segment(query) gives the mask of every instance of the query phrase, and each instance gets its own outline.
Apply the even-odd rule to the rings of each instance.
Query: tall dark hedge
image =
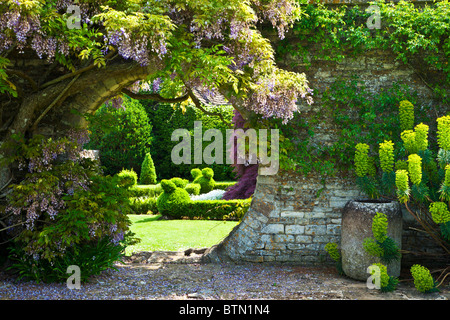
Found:
[[[150,153],[150,147],[152,139],[152,127],[146,112],[139,102],[128,98],[123,100],[123,108],[117,109],[107,105],[102,106],[95,114],[90,121],[89,129],[91,132],[90,141],[86,148],[100,150],[100,158],[101,164],[106,168],[104,173],[112,175],[118,173],[123,169],[133,169],[139,176],[141,169],[141,165],[144,159],[146,153]]]
[[[169,179],[173,177],[177,177],[192,180],[190,172],[193,168],[201,168],[209,167],[214,170],[214,177],[216,181],[229,181],[234,180],[234,174],[230,165],[226,164],[226,137],[225,130],[229,128],[221,121],[219,117],[206,115],[201,111],[192,106],[188,106],[184,115],[180,108],[175,108],[170,104],[155,103],[149,100],[142,100],[140,101],[146,110],[152,126],[153,144],[150,152],[156,168],[159,179]],[[214,128],[219,129],[223,132],[224,151],[223,158],[224,164],[193,164],[189,165],[183,164],[176,165],[171,162],[171,149],[180,142],[175,141],[171,141],[172,132],[176,129],[181,129],[185,128],[191,132],[192,152],[194,149],[193,145],[194,121],[202,121],[202,126],[203,134],[206,130]],[[226,121],[231,122],[233,115],[233,107],[209,107],[208,111],[221,112]],[[211,142],[208,141],[203,143],[203,147],[208,146]],[[195,158],[192,154],[192,163]]]

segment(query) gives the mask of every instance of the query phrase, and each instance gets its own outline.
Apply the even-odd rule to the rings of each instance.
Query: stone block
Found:
[[[326,225],[309,225],[305,227],[305,234],[308,235],[316,236],[317,235],[325,235],[327,230]]]
[[[295,243],[288,243],[287,245],[287,249],[294,250],[298,250],[305,249],[306,245],[305,244]]]
[[[284,224],[269,224],[267,225],[261,229],[261,232],[264,234],[283,234],[284,232]]]
[[[294,235],[281,234],[277,234],[273,236],[273,241],[278,243],[289,242],[295,242],[295,238]]]
[[[280,217],[295,218],[303,218],[305,214],[304,212],[294,211],[281,211],[280,213]]]
[[[305,232],[305,226],[299,225],[286,225],[285,229],[285,233],[288,234],[293,234],[295,235],[300,234],[304,234]]]
[[[327,225],[327,234],[337,235],[340,234],[341,230],[341,225],[334,224],[331,224]]]
[[[282,243],[276,243],[272,242],[274,243],[266,243],[264,249],[267,250],[282,250],[280,251],[286,250],[286,244]]]
[[[297,235],[294,242],[303,244],[307,243],[311,243],[312,241],[312,236],[308,235]]]

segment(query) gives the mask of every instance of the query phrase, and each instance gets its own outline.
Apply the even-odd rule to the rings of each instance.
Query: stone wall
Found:
[[[219,244],[211,248],[204,256],[204,262],[286,262],[302,264],[333,263],[324,249],[325,245],[329,242],[340,243],[342,210],[347,202],[354,199],[368,199],[354,184],[354,180],[342,177],[328,178],[324,184],[315,176],[299,176],[281,172],[273,176],[258,176],[257,186],[250,208],[239,225],[235,227],[228,237]],[[442,262],[434,255],[445,253],[427,235],[420,231],[421,227],[403,207],[403,211],[402,265],[408,267],[415,263],[421,263],[430,266],[434,264],[438,265]]]
[[[259,176],[255,193],[249,210],[241,222],[224,241],[210,249],[204,256],[205,261],[293,262],[298,264],[332,262],[323,248],[327,242],[340,242],[341,212],[348,200],[366,198],[358,189],[354,182],[354,177],[348,176],[329,178],[323,184],[317,175],[299,176],[281,172],[274,176]],[[311,105],[299,101],[299,110],[306,116],[321,113],[321,95],[323,91],[339,78],[349,79],[355,74],[374,92],[390,87],[395,81],[407,84],[411,89],[417,91],[422,103],[433,103],[430,90],[413,67],[398,62],[390,52],[379,50],[367,51],[362,56],[347,58],[340,62],[311,60],[311,65],[307,68],[300,62],[288,55],[280,58],[278,62],[281,67],[298,72],[305,72],[312,88],[317,89],[319,94],[315,96],[315,103]],[[435,244],[416,230],[410,228],[418,228],[409,214],[404,211],[404,234],[401,249],[412,252],[423,251],[431,253],[438,251]],[[315,136],[315,143],[326,143],[333,140],[334,129],[324,118],[322,123],[318,124]],[[402,262],[406,265],[410,264],[418,258],[414,254],[403,255]],[[276,34],[265,35],[275,44]],[[317,48],[308,48],[312,56]]]
[[[259,176],[256,191],[253,197],[251,206],[242,221],[225,240],[207,254],[208,259],[215,261],[221,261],[282,262],[312,263],[326,260],[325,244],[329,242],[340,242],[341,210],[348,200],[361,196],[355,185],[339,178],[328,179],[324,186],[316,176],[303,177],[282,173],[272,176]]]

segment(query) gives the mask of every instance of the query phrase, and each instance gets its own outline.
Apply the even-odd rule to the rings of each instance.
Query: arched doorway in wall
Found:
[[[202,163],[198,165],[178,164],[168,164],[171,160],[171,151],[180,141],[170,141],[173,131],[181,129],[191,132],[192,141],[196,133],[195,120],[203,121],[202,135],[219,123],[224,134],[224,149],[226,146],[224,126],[222,120],[228,121],[232,127],[233,109],[230,105],[218,105],[202,100],[202,110],[198,110],[192,106],[186,106],[184,112],[168,104],[159,104],[144,100],[135,100],[127,97],[122,100],[122,107],[117,110],[113,109],[112,114],[120,116],[137,108],[140,112],[132,111],[133,119],[137,113],[140,119],[147,113],[152,133],[153,139],[150,149],[158,178],[157,185],[145,185],[139,179],[139,167],[134,169],[137,173],[138,185],[132,188],[131,202],[133,207],[140,215],[131,217],[132,223],[132,232],[136,231],[138,238],[143,239],[143,243],[132,246],[127,252],[151,251],[160,250],[168,251],[195,248],[199,249],[209,247],[218,243],[226,238],[231,230],[238,224],[239,217],[230,215],[229,221],[224,221],[222,217],[207,217],[210,221],[199,221],[197,216],[193,217],[190,212],[180,216],[159,214],[156,204],[157,197],[162,193],[161,180],[172,180],[176,178],[183,184],[183,188],[189,191],[191,199],[220,200],[215,195],[222,197],[226,189],[236,182],[235,177],[230,175],[233,169],[224,158],[221,164],[208,164]],[[195,181],[190,172],[192,167],[199,170],[205,167],[213,167],[215,184],[212,195],[205,194],[196,195],[191,185]],[[135,164],[140,161],[129,161],[121,165],[115,162],[111,156],[109,148],[117,149],[126,148],[120,139],[114,139],[106,143],[102,143],[97,146],[94,142],[90,148],[95,149],[100,146],[106,150],[99,150],[108,156],[107,162],[114,165],[108,173],[112,174],[129,164]],[[246,191],[244,196],[236,196],[236,192],[226,199],[232,203],[219,203],[215,206],[225,212],[221,207],[234,206],[231,200],[249,198],[253,192],[248,193],[248,183],[242,188],[238,188],[238,192]],[[220,120],[216,113],[220,108],[227,109]],[[142,132],[140,128],[129,128],[127,135],[133,135],[133,131]],[[123,127],[131,121],[122,120]],[[213,207],[205,207],[203,211],[210,211]],[[245,204],[246,209],[250,203],[249,199]],[[254,179],[253,191],[256,183],[256,175]],[[106,112],[99,112],[101,118]],[[117,143],[121,144],[118,148],[113,146]],[[92,141],[98,141],[100,137],[96,137]],[[215,117],[215,121],[208,119]],[[98,135],[96,130],[91,131]],[[160,156],[155,158],[154,153]],[[209,142],[205,141],[207,147]]]

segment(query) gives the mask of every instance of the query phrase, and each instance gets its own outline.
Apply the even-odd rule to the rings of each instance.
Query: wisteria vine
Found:
[[[21,183],[12,186],[12,191],[8,196],[8,203],[2,215],[8,217],[4,222],[9,226],[6,231],[11,238],[28,239],[24,249],[27,255],[36,260],[43,258],[51,259],[50,253],[55,256],[62,255],[71,244],[66,241],[70,235],[59,233],[59,240],[52,241],[52,243],[43,243],[41,237],[45,226],[67,218],[68,210],[74,207],[73,199],[78,199],[75,203],[81,202],[84,193],[92,192],[93,178],[101,174],[99,166],[91,159],[87,159],[82,156],[83,145],[89,141],[89,135],[87,130],[78,130],[70,129],[65,137],[55,140],[37,136],[24,144],[22,139],[17,139],[17,153],[15,159],[19,165],[19,171],[24,172],[25,176]],[[91,238],[108,236],[113,243],[117,244],[124,239],[124,226],[101,219],[86,221]],[[71,232],[69,227],[66,232]],[[36,235],[29,238],[32,234]]]
[[[161,71],[168,76],[162,81],[158,75],[148,89],[158,91],[163,82],[171,81],[181,85],[198,80],[212,92],[231,81],[234,87],[246,93],[244,107],[267,118],[276,117],[288,121],[297,110],[297,101],[304,98],[307,103],[312,103],[312,90],[308,87],[305,75],[283,72],[275,66],[272,48],[262,37],[255,24],[267,19],[277,30],[282,40],[289,28],[300,15],[298,2],[290,0],[274,0],[270,1],[254,0],[247,3],[235,0],[213,5],[208,0],[181,2],[176,0],[131,2],[121,7],[110,1],[105,0],[94,3],[90,1],[60,0],[48,1],[45,5],[38,1],[7,0],[5,5],[0,6],[0,54],[16,48],[20,53],[31,48],[39,58],[52,61],[59,55],[65,58],[57,60],[73,67],[72,59],[100,59],[114,47],[123,59],[135,61],[142,66],[153,64],[157,61],[163,61],[175,69]],[[76,4],[80,9],[81,28],[68,31],[65,23],[71,13],[66,11],[68,7]],[[216,66],[229,60],[221,59],[222,52],[233,61],[226,68],[217,69]],[[175,56],[181,53],[186,57],[177,65],[173,63]],[[218,44],[224,49],[220,52],[211,48]],[[115,105],[120,106],[119,99]],[[50,26],[49,21],[54,21]]]

